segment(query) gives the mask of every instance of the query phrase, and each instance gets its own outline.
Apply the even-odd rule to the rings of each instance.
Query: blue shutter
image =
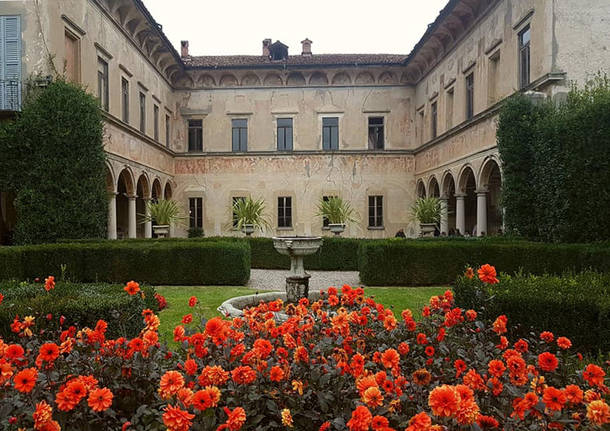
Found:
[[[0,108],[7,110],[19,110],[21,105],[21,35],[20,16],[4,16],[0,18],[0,80],[2,83],[2,89],[0,99]]]

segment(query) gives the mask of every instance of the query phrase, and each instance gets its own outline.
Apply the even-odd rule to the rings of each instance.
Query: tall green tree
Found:
[[[105,184],[105,154],[102,143],[103,123],[98,101],[79,86],[59,80],[50,84],[47,88],[38,90],[25,101],[22,111],[14,122],[4,124],[0,131],[0,188],[16,192],[15,208],[17,212],[16,243],[25,244],[51,242],[64,238],[100,238],[105,236],[107,215],[107,194]]]

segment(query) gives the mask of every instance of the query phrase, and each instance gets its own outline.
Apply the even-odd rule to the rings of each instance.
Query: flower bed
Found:
[[[451,291],[431,299],[418,323],[408,309],[396,317],[392,311],[364,296],[362,289],[345,286],[340,291],[331,287],[319,301],[285,305],[278,301],[263,303],[231,321],[215,318],[203,323],[188,313],[173,334],[183,347],[170,353],[158,341],[159,318],[150,310],[141,311],[146,327],[136,339],[106,339],[107,324],[100,320],[93,329],[65,328],[57,339],[49,334],[26,336],[18,344],[0,344],[1,426],[8,430],[22,428],[42,430],[72,429],[85,430],[109,429],[136,430],[272,430],[277,429],[374,431],[491,430],[602,429],[610,420],[606,371],[597,365],[584,363],[570,346],[570,340],[545,332],[533,339],[507,340],[507,318],[500,315],[490,327],[477,320],[476,311],[454,308]],[[273,312],[282,310],[292,317],[281,324],[272,319]],[[487,282],[494,282],[494,274],[484,271],[481,276]],[[137,294],[137,286],[130,285],[125,294]],[[196,314],[197,298],[188,301]]]

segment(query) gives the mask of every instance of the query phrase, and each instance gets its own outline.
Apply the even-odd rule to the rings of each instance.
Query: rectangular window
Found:
[[[140,124],[139,129],[142,133],[146,133],[146,95],[142,92],[139,93],[140,116]]]
[[[189,228],[202,228],[203,213],[202,208],[202,197],[196,198],[189,198]]]
[[[168,148],[170,147],[171,133],[171,122],[170,117],[167,113],[165,116],[165,139],[166,147]]]
[[[369,196],[369,228],[376,228],[383,227],[383,196],[378,195],[376,196]]]
[[[122,107],[122,119],[124,123],[129,123],[129,82],[126,78],[121,78],[121,85]]]
[[[530,27],[528,24],[519,34],[519,68],[520,88],[522,89],[526,87],[530,84],[530,42],[531,38]]]
[[[431,139],[433,139],[437,137],[437,114],[438,116],[437,107],[437,103],[436,101],[431,104]]]
[[[371,150],[384,150],[384,117],[368,117],[368,148]]]
[[[323,136],[323,150],[339,150],[339,142],[338,117],[326,117],[322,119],[323,123],[322,138]]]
[[[277,147],[278,151],[292,151],[293,147],[293,118],[277,118]]]
[[[0,110],[19,111],[21,106],[22,84],[22,72],[21,67],[22,59],[21,36],[21,18],[18,14],[14,16],[0,16]]]
[[[451,89],[447,91],[446,104],[446,130],[452,129],[453,125],[453,117],[454,95],[454,91],[452,87]]]
[[[232,220],[233,228],[236,229],[238,225],[238,220],[237,215],[233,209],[232,214]],[[242,196],[243,197],[232,197],[232,208],[234,208],[236,203],[241,200],[242,201],[244,201],[246,198]]]
[[[105,111],[109,111],[109,93],[108,80],[108,64],[105,60],[98,56],[98,97],[101,106]]]
[[[188,120],[188,152],[199,152],[203,151],[202,140],[202,120]]]
[[[285,228],[292,227],[292,204],[291,197],[278,197],[278,228]]]
[[[470,120],[473,116],[474,108],[474,74],[472,73],[467,76],[465,80],[466,84],[466,120]]]
[[[488,104],[491,105],[495,103],[498,99],[497,95],[498,93],[497,88],[499,81],[499,67],[500,55],[499,51],[489,58],[488,75]]]
[[[232,152],[247,152],[247,119],[232,119]]]
[[[154,140],[158,142],[159,140],[159,107],[156,105],[154,105],[153,113],[154,129]]]
[[[65,45],[65,61],[64,65],[66,80],[73,82],[80,82],[80,52],[79,39],[69,31],[65,29],[65,35],[64,39]]]
[[[421,146],[424,142],[425,141],[424,136],[424,129],[425,125],[424,118],[424,109],[422,108],[421,110],[417,112],[416,127],[416,138]]]

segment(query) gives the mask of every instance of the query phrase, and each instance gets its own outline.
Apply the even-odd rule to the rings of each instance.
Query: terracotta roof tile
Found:
[[[408,55],[384,54],[314,54],[310,56],[296,55],[289,56],[287,60],[273,61],[269,58],[264,56],[242,55],[212,56],[195,56],[183,58],[186,67],[205,68],[260,67],[281,65],[285,64],[288,66],[305,66],[326,65],[331,66],[335,65],[340,66],[351,65],[401,65],[407,59]]]

